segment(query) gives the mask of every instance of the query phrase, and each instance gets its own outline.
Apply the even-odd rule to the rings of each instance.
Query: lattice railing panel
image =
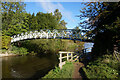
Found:
[[[86,32],[82,31],[78,30],[80,31],[77,30],[67,29],[65,30],[46,30],[34,31],[30,31],[23,33],[15,35],[11,37],[11,43],[14,42],[27,39],[31,39],[42,38],[46,38],[47,39],[52,38],[57,39],[55,38],[59,39],[57,38],[64,39],[71,39],[86,40],[92,40],[92,37],[88,37],[85,35],[83,34]]]

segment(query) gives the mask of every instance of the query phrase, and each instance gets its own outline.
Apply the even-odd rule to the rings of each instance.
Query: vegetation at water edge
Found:
[[[63,64],[62,70],[58,67],[54,67],[56,68],[50,71],[48,71],[50,72],[41,79],[51,78],[55,79],[56,78],[72,78],[73,73],[74,69],[74,67],[73,63],[69,62],[65,62],[67,63],[64,65]]]

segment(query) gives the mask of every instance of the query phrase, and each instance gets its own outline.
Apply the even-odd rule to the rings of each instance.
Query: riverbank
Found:
[[[56,68],[48,72],[48,74],[41,78],[44,79],[52,78],[53,80],[57,78],[65,78],[63,79],[67,78],[74,79],[78,79],[82,80],[83,78],[87,79],[83,70],[81,70],[84,65],[83,63],[79,62],[67,62],[64,66],[63,64],[63,69],[62,67],[61,71],[59,67],[54,67]]]
[[[0,52],[0,57],[7,57],[14,56],[18,56],[18,54],[8,53],[7,52],[3,54],[1,53]]]
[[[49,72],[48,74],[43,77],[43,79],[50,78],[55,78],[53,79],[58,78],[72,78],[73,76],[74,68],[74,64],[72,62],[68,62],[64,65],[63,66],[61,71],[59,67],[54,67],[56,68],[50,71]]]

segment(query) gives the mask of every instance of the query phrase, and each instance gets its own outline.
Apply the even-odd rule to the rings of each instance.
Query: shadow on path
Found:
[[[86,60],[81,61],[83,62],[78,62],[74,63],[74,66],[75,70],[74,68],[73,78],[76,80],[76,79],[83,80],[89,80],[86,75],[82,68],[83,67],[87,65],[88,64],[88,60],[84,59]]]

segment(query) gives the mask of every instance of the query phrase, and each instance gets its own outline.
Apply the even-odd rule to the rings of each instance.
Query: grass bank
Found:
[[[74,67],[73,63],[69,62],[68,61],[65,65],[64,64],[62,69],[61,71],[59,67],[54,67],[56,68],[50,71],[49,72],[48,74],[43,77],[43,79],[46,78],[72,78],[73,73],[74,69]]]
[[[93,78],[96,79],[116,79],[120,78],[120,63],[111,55],[103,55],[103,56],[94,61],[89,63],[86,67],[83,67],[83,69],[88,79],[92,80]]]

